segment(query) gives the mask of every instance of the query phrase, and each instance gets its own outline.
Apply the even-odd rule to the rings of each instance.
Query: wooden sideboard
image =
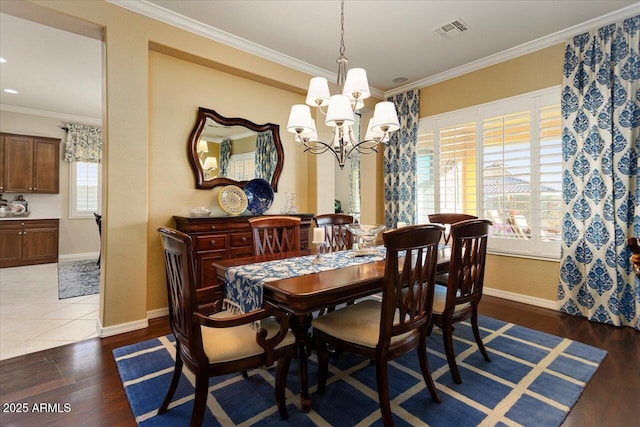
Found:
[[[218,217],[196,217],[174,216],[176,229],[190,235],[193,240],[197,287],[201,288],[213,286],[214,290],[206,296],[207,301],[222,301],[224,293],[223,286],[219,285],[215,270],[212,265],[213,261],[223,259],[234,258],[253,255],[253,237],[248,219],[254,216]],[[301,217],[300,242],[302,250],[308,250],[309,235],[313,214],[297,214],[292,216]]]

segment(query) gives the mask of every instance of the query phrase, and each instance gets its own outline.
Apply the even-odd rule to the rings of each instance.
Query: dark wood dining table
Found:
[[[385,260],[378,261],[277,280],[264,282],[263,287],[263,303],[275,306],[290,314],[290,327],[296,338],[298,346],[299,379],[302,411],[307,412],[312,408],[308,389],[307,360],[311,342],[310,331],[313,312],[381,292],[385,270]],[[218,279],[224,283],[226,268],[280,259],[310,255],[311,251],[299,251],[284,254],[255,256],[213,261],[213,266],[216,270]],[[440,249],[438,260],[438,273],[447,272],[449,263],[450,248]]]

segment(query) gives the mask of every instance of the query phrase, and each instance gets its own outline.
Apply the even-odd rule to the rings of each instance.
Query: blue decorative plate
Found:
[[[255,215],[260,215],[267,211],[272,205],[274,197],[274,193],[270,184],[264,179],[257,178],[248,182],[244,188],[244,191],[247,196],[248,202],[247,209]]]

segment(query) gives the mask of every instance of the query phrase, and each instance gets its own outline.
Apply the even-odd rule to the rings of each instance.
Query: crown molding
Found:
[[[324,77],[331,81],[336,81],[337,74],[296,59],[242,38],[174,12],[144,0],[105,0],[108,2],[153,19],[182,29],[209,39],[310,75]],[[452,69],[385,92],[371,87],[371,95],[377,98],[382,99],[410,90],[424,87],[450,79],[455,77],[531,53],[565,41],[569,38],[581,33],[633,16],[640,13],[640,2],[630,6],[543,37],[538,39]]]
[[[384,93],[385,98],[414,89],[428,86],[460,76],[468,73],[512,59],[564,42],[568,39],[582,33],[640,14],[640,2],[619,10],[551,34],[506,50],[429,77],[419,80]]]
[[[102,126],[102,119],[100,118],[81,116],[36,109],[5,104],[0,104],[0,111],[4,111],[29,115],[58,119],[71,122],[97,126]]]
[[[147,17],[167,24],[251,54],[298,71],[314,76],[323,77],[334,83],[337,79],[337,73],[326,70],[242,38],[216,28],[144,0],[104,0],[111,3]],[[370,88],[371,95],[380,99],[384,96],[384,92],[375,88]]]

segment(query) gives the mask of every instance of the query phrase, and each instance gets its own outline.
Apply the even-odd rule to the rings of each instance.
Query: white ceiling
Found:
[[[361,67],[367,70],[370,85],[378,96],[428,84],[564,41],[572,35],[640,13],[640,2],[607,0],[468,1],[363,1],[347,0],[345,4],[345,51],[350,67]],[[322,75],[334,81],[340,38],[340,2],[336,0],[316,1],[268,0],[220,0],[212,1],[190,0],[107,0],[121,6],[314,75]],[[3,109],[29,108],[98,119],[101,114],[101,42],[27,21],[2,13],[0,17],[0,53],[8,62],[0,65],[0,87],[20,90],[19,96],[0,92],[0,103]],[[447,39],[437,35],[434,29],[459,18],[469,26],[469,30]],[[408,78],[406,83],[393,83],[398,76]]]

